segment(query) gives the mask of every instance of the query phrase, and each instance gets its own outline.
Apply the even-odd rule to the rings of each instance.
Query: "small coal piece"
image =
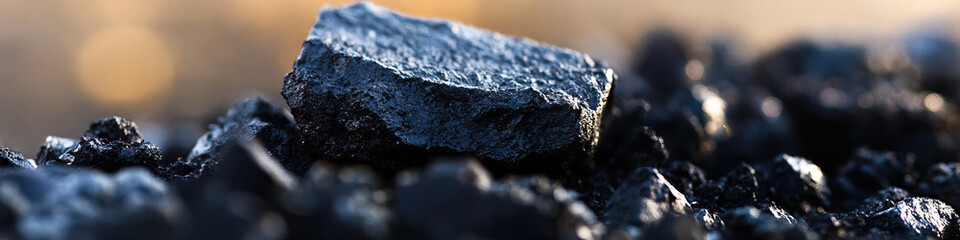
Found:
[[[157,171],[162,157],[161,150],[149,142],[143,140],[134,122],[118,117],[112,117],[93,122],[80,141],[74,148],[61,155],[57,160],[57,164],[88,167],[96,168],[108,172],[115,172],[125,167],[142,166],[153,171]]]
[[[788,210],[799,213],[815,212],[822,207],[829,207],[829,189],[826,185],[826,180],[818,166],[803,158],[782,154],[770,162],[757,165],[758,181],[762,193],[781,206]]]
[[[722,211],[748,206],[758,206],[770,202],[762,199],[763,197],[757,178],[757,171],[751,166],[743,163],[718,181],[713,181],[694,190],[694,194],[696,197],[697,207],[709,209],[716,211]]]
[[[0,168],[9,167],[15,167],[33,169],[37,168],[37,164],[31,159],[27,159],[19,152],[13,149],[0,147]]]
[[[622,231],[627,233],[631,236],[641,233],[648,227],[656,224],[668,216],[688,215],[693,213],[690,205],[685,196],[670,184],[655,168],[639,168],[618,187],[611,197],[603,214],[604,221],[612,231]]]
[[[779,239],[792,240],[819,239],[817,235],[809,229],[805,223],[799,222],[792,217],[781,210],[776,210],[777,208],[762,210],[752,207],[743,207],[728,212],[724,215],[723,220],[725,224],[725,230],[721,232],[723,239]]]
[[[366,163],[381,169],[398,169],[414,165],[436,154],[459,153],[474,155],[490,167],[518,172],[555,173],[578,168],[565,166],[586,161],[596,146],[602,114],[616,76],[611,69],[580,53],[538,43],[531,40],[506,36],[456,22],[408,17],[370,3],[360,3],[341,8],[327,8],[320,12],[292,72],[286,75],[282,91],[304,135],[306,147],[314,157],[344,162]]]
[[[42,166],[56,164],[60,156],[74,148],[78,145],[79,141],[75,139],[65,138],[53,136],[48,136],[38,152],[36,161],[39,166]]]
[[[223,159],[226,151],[225,147],[232,141],[249,141],[258,140],[266,149],[268,154],[279,161],[283,168],[298,176],[302,176],[309,168],[312,162],[300,144],[301,140],[297,125],[290,115],[281,107],[272,104],[260,97],[244,99],[234,105],[217,123],[210,126],[210,130],[199,139],[190,154],[186,159],[175,162],[171,165],[165,167],[165,177],[176,179],[191,179],[205,175],[212,171]]]
[[[433,162],[424,172],[409,171],[400,173],[397,178],[396,198],[394,202],[396,231],[392,235],[399,239],[600,239],[604,229],[589,209],[575,198],[574,194],[543,178],[514,178],[501,182],[491,179],[488,172],[476,161],[442,160]]]

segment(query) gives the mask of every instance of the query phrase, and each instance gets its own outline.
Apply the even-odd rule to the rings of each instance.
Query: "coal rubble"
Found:
[[[735,58],[736,47],[727,42],[712,42],[701,48],[664,29],[651,34],[636,52],[635,65],[620,78],[602,63],[580,53],[452,22],[405,16],[369,3],[322,10],[281,90],[290,110],[260,97],[241,99],[197,141],[165,140],[162,146],[193,146],[192,151],[161,149],[144,139],[135,123],[117,116],[96,121],[77,139],[49,136],[32,159],[11,148],[0,147],[0,239],[877,239],[960,239],[960,160],[956,86],[960,86],[957,44],[941,36],[919,36],[905,44],[907,56],[872,56],[866,47],[797,41],[750,62]]]

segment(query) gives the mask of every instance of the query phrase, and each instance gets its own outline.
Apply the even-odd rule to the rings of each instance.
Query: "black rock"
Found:
[[[563,171],[563,166],[587,159],[595,148],[601,116],[615,76],[612,70],[577,52],[545,45],[529,40],[505,36],[455,22],[407,17],[369,3],[361,3],[342,8],[328,8],[321,12],[291,72],[286,76],[282,92],[304,134],[304,143],[313,156],[339,161],[368,163],[377,168],[396,169],[422,162],[425,156],[441,153],[464,153],[474,155],[489,166],[520,172],[555,173]]]
[[[826,180],[818,166],[803,158],[784,155],[777,156],[773,161],[757,166],[758,180],[761,191],[774,202],[788,210],[802,213],[816,211],[822,207],[829,207],[829,190],[826,185]]]
[[[706,209],[696,209],[693,213],[693,217],[697,222],[699,224],[705,229],[709,231],[720,230],[724,229],[724,223],[720,216],[715,213],[710,211]]]
[[[604,233],[602,226],[587,207],[575,199],[575,194],[544,178],[515,178],[500,182],[494,181],[483,167],[475,161],[458,161],[440,160],[433,163],[423,172],[404,172],[398,175],[395,204],[395,230],[393,236],[401,239],[598,239]]]
[[[864,215],[872,215],[892,207],[898,202],[910,197],[910,193],[900,188],[894,187],[890,187],[877,192],[862,201],[855,211],[859,214]]]
[[[388,236],[392,214],[386,203],[389,199],[385,190],[379,188],[379,184],[375,174],[366,169],[357,167],[337,169],[325,164],[316,164],[308,173],[305,181],[287,195],[285,203],[287,210],[286,217],[290,230],[290,239],[384,239]]]
[[[699,207],[720,211],[748,206],[760,206],[761,203],[768,203],[763,198],[757,178],[757,172],[753,167],[747,164],[742,164],[736,168],[718,181],[712,181],[708,184],[704,184],[695,190],[696,204]]]
[[[883,232],[882,236],[905,239],[923,239],[929,237],[944,239],[956,239],[960,236],[956,236],[958,229],[956,223],[958,220],[958,216],[950,206],[936,199],[908,197],[898,202],[888,209],[878,212],[870,216],[866,220],[871,226]]]
[[[777,208],[763,210],[752,207],[743,207],[727,212],[723,218],[726,230],[722,232],[723,239],[819,239],[815,233],[811,231],[805,223],[799,222],[781,210],[776,210]]]
[[[947,203],[955,207],[960,207],[960,163],[938,163],[929,168],[923,180],[917,185],[916,193],[925,196],[936,198]]]
[[[136,124],[120,117],[112,117],[91,123],[90,128],[84,133],[83,137],[75,147],[60,156],[57,160],[57,164],[88,167],[96,168],[108,172],[114,172],[126,167],[141,166],[154,171],[158,169],[161,158],[161,150],[149,142],[144,141],[137,130]]]
[[[0,168],[5,167],[15,167],[33,169],[37,168],[37,164],[31,159],[27,159],[19,152],[13,149],[0,147]]]
[[[114,117],[104,119],[91,123],[89,129],[83,133],[83,138],[98,138],[107,141],[143,142],[143,140],[135,123],[131,121],[116,116]]]
[[[111,175],[89,170],[51,166],[38,169],[34,171],[16,171],[0,172],[0,180],[3,184],[2,206],[14,210],[16,231],[19,238],[28,239],[165,239],[183,217],[184,211],[179,200],[165,184],[143,169],[133,168],[125,169]]]
[[[37,154],[36,161],[38,165],[42,166],[56,164],[61,155],[69,151],[77,146],[79,142],[79,140],[52,136],[48,136],[43,144],[40,148]]]
[[[857,206],[866,198],[878,191],[892,186],[907,187],[914,185],[913,174],[913,163],[912,159],[899,160],[892,152],[877,153],[864,149],[860,149],[853,158],[841,167],[837,177],[831,183],[835,208],[848,210]]]
[[[251,141],[256,140],[266,148],[268,155],[278,160],[282,166],[293,174],[301,176],[308,170],[312,162],[301,145],[301,138],[295,122],[283,108],[274,105],[261,98],[257,97],[243,99],[232,107],[225,116],[219,119],[217,124],[210,125],[210,130],[200,138],[187,158],[176,162],[166,168],[166,177],[178,179],[190,179],[205,175],[212,171],[223,160],[227,145],[233,141]]]
[[[660,173],[681,192],[688,196],[694,196],[694,190],[702,186],[708,184],[703,170],[691,163],[686,161],[670,161],[659,168]]]
[[[618,187],[611,197],[602,215],[605,222],[610,229],[618,231],[625,231],[629,233],[640,233],[646,228],[659,222],[667,216],[675,216],[693,214],[692,209],[685,196],[672,186],[655,168],[639,168]]]

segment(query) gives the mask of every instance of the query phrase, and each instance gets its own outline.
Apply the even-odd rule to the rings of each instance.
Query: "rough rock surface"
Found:
[[[140,135],[135,124],[131,121],[118,117],[112,117],[93,122],[80,141],[75,147],[63,154],[57,160],[57,164],[90,167],[109,172],[117,171],[125,167],[142,166],[153,171],[159,168],[162,155],[160,149],[143,139]]]
[[[281,165],[293,174],[302,176],[309,168],[312,162],[300,144],[301,139],[296,124],[283,108],[274,105],[260,97],[243,99],[232,107],[225,116],[219,119],[217,124],[212,124],[209,131],[199,139],[187,158],[176,162],[166,168],[166,177],[178,179],[188,179],[202,176],[213,170],[222,159],[225,152],[229,152],[224,149],[231,141],[248,141],[257,140],[266,148],[269,155],[278,160]]]
[[[499,182],[491,179],[488,172],[475,161],[440,160],[431,164],[424,172],[403,172],[398,176],[396,193],[395,208],[397,231],[392,234],[401,239],[599,239],[603,232],[603,228],[591,211],[582,203],[575,199],[575,194],[544,178],[517,178]]]
[[[423,160],[423,156],[439,153],[464,153],[474,155],[490,166],[518,171],[557,172],[566,163],[587,158],[595,149],[599,125],[615,75],[612,70],[596,62],[586,55],[569,50],[548,46],[529,40],[505,36],[455,22],[408,17],[369,3],[360,3],[342,8],[329,8],[322,11],[304,44],[293,71],[286,76],[282,92],[304,134],[306,148],[315,156],[340,161],[369,163],[378,168],[401,168]]]
[[[960,192],[957,191],[960,189],[960,163],[939,163],[929,168],[924,179],[918,184],[917,193],[929,197],[934,197],[955,207],[960,207]]]
[[[790,211],[803,212],[812,212],[821,207],[829,206],[828,198],[830,193],[825,179],[819,167],[803,158],[783,154],[777,157],[771,162],[762,164],[757,166],[758,182],[762,192],[767,194],[770,199]]]
[[[919,198],[909,197],[898,202],[888,209],[878,212],[873,215],[868,217],[866,221],[876,227],[886,231],[887,236],[918,239],[919,238],[933,237],[944,239],[955,239],[958,230],[956,224],[958,217],[953,208],[946,204],[938,200],[926,198]]]
[[[75,139],[65,138],[53,136],[48,136],[38,151],[36,159],[37,164],[43,166],[52,164],[56,164],[57,161],[61,155],[72,149],[77,146],[79,141]]]
[[[685,196],[672,186],[655,168],[639,168],[618,187],[611,197],[603,215],[604,222],[614,231],[624,231],[629,233],[640,232],[647,228],[660,222],[666,217],[693,214],[692,209]]]
[[[33,169],[37,167],[37,165],[34,161],[30,159],[26,159],[21,153],[15,150],[8,148],[4,148],[0,147],[0,167],[16,167]]]

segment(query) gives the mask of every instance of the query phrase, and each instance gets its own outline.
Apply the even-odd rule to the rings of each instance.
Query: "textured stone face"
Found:
[[[410,160],[438,153],[464,153],[474,155],[486,162],[514,169],[551,166],[587,157],[595,148],[600,116],[615,76],[612,70],[597,63],[588,56],[569,50],[543,45],[530,40],[510,37],[454,22],[406,17],[369,3],[360,3],[348,7],[323,10],[304,45],[293,71],[286,76],[282,92],[304,134],[305,144],[315,156],[338,160],[367,162],[379,167],[394,168],[412,164]]]

